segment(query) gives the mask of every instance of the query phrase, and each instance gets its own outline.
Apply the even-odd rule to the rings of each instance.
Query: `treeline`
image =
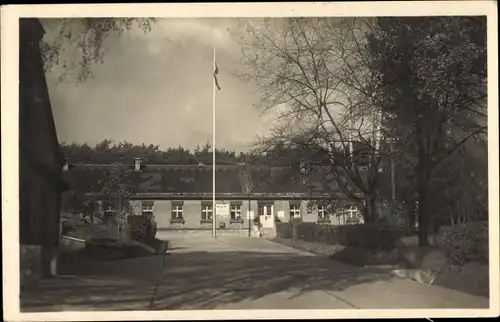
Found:
[[[163,165],[174,164],[186,165],[207,164],[212,164],[213,157],[211,144],[207,143],[201,146],[198,146],[192,151],[181,146],[174,148],[160,149],[159,145],[145,144],[136,145],[129,142],[124,142],[114,143],[110,140],[104,140],[94,146],[74,142],[70,144],[64,143],[60,145],[62,152],[70,163],[113,164],[113,163],[128,164],[133,164],[135,158],[141,157],[144,163]],[[281,166],[298,164],[302,161],[316,159],[317,161],[317,156],[311,154],[305,149],[296,149],[286,148],[282,145],[278,145],[267,148],[266,151],[256,151],[238,153],[225,149],[216,149],[216,164],[236,164],[240,163],[263,164]]]

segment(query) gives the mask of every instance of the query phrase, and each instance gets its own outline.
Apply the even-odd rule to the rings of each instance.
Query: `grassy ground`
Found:
[[[347,247],[335,244],[333,245],[321,243],[311,242],[300,240],[285,239],[280,237],[276,237],[272,239],[272,241],[321,256],[329,257],[334,260],[357,266],[405,266],[405,262],[401,260],[396,250],[390,250],[386,251],[380,250],[367,250],[360,247]]]
[[[372,266],[383,267],[390,269],[399,269],[416,268],[425,271],[437,271],[436,278],[432,284],[446,288],[457,290],[462,292],[480,296],[489,297],[489,266],[475,263],[470,263],[461,267],[449,265],[443,253],[436,247],[440,240],[439,236],[430,238],[431,247],[422,248],[418,247],[418,238],[414,236],[405,237],[400,240],[399,247],[393,250],[369,250],[358,247],[347,247],[339,245],[330,245],[321,243],[298,240],[286,239],[278,237],[270,239],[271,241],[318,255],[328,257],[333,260],[357,266],[368,267]]]
[[[160,253],[166,253],[168,246],[168,242],[157,239],[152,240],[146,244],[142,242],[132,240],[124,234],[119,235],[116,227],[99,224],[93,225],[80,225],[68,232],[62,240],[60,261],[62,265],[68,264],[72,265],[82,261],[101,261],[122,259],[149,256]]]
[[[336,253],[337,253],[345,248],[340,245],[334,245],[319,243],[305,241],[297,239],[298,240],[288,239],[282,238],[277,236],[273,238],[269,238],[271,241],[298,249],[315,254],[319,256],[331,256]]]

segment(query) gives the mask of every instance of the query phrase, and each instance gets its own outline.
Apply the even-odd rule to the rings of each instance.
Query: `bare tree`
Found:
[[[134,193],[134,187],[129,177],[129,173],[134,170],[111,170],[106,173],[99,183],[102,187],[102,193],[104,197],[104,201],[112,205],[115,210],[115,219],[117,226],[118,237],[120,237],[120,232],[127,229],[126,225],[127,221],[127,216],[134,213],[133,205],[129,197]]]
[[[258,107],[264,111],[275,110],[278,114],[275,126],[270,135],[260,139],[258,145],[263,146],[284,143],[290,146],[301,146],[324,152],[328,157],[329,171],[334,175],[336,186],[361,208],[366,223],[375,220],[375,201],[377,197],[378,166],[380,161],[379,145],[380,139],[380,114],[374,107],[372,94],[374,81],[369,61],[365,56],[366,33],[370,31],[372,21],[368,19],[344,18],[288,18],[284,19],[265,19],[241,22],[239,30],[232,33],[234,37],[243,47],[240,60],[245,67],[243,71],[232,71],[235,76],[254,84],[261,98]],[[331,185],[326,185],[333,192]]]

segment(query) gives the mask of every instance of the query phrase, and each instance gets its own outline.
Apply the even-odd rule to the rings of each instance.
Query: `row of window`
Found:
[[[172,201],[171,214],[171,218],[175,220],[183,219],[184,205],[182,201]],[[242,219],[242,202],[231,202],[229,206],[230,219]],[[201,209],[201,220],[208,220],[212,219],[213,213],[213,206],[211,202],[202,202]],[[262,204],[258,203],[258,216],[268,216],[273,215],[273,203],[266,203]],[[290,218],[301,218],[301,207],[300,202],[291,202],[289,208]],[[151,216],[154,211],[154,201],[142,201],[142,211],[143,215],[150,214]],[[328,219],[329,215],[326,210],[326,205],[318,205],[317,207],[319,219]],[[355,206],[345,208],[344,210],[348,217],[353,218],[357,216],[358,212],[358,208]],[[113,212],[115,211],[112,205],[107,205],[103,212]]]

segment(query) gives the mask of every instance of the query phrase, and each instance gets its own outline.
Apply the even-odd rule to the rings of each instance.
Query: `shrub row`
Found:
[[[452,264],[458,265],[462,265],[473,262],[488,264],[489,260],[488,227],[488,222],[472,222],[470,223],[464,223],[453,226],[449,226],[441,228],[442,237],[442,241],[439,246],[445,253]]]
[[[361,247],[371,249],[390,249],[395,247],[398,236],[397,230],[387,225],[369,224],[345,225],[337,226],[313,223],[293,222],[286,223],[276,223],[277,236],[287,239],[300,239],[305,241],[318,242],[330,244],[338,244],[346,246],[350,246]]]

